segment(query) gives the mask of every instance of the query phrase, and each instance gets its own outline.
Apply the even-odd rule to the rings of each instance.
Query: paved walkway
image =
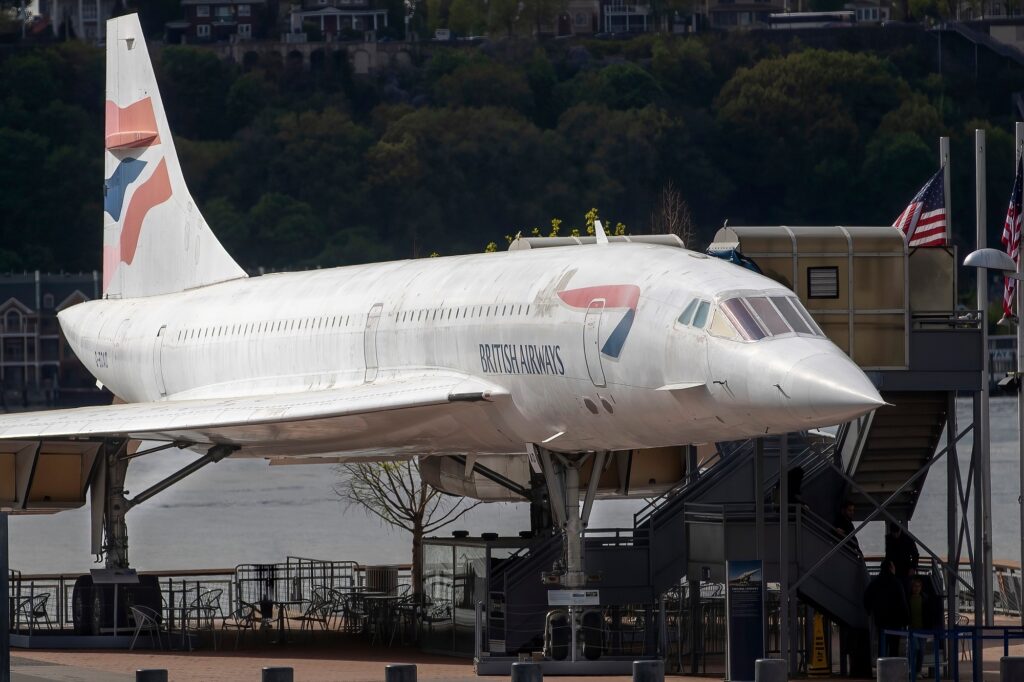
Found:
[[[177,652],[151,651],[60,651],[16,650],[12,656],[12,682],[133,682],[138,669],[157,668],[168,669],[170,682],[259,682],[263,667],[285,666],[294,668],[296,682],[382,682],[386,663],[393,662],[417,663],[419,680],[461,682],[488,680],[504,682],[504,677],[478,678],[469,660],[423,654],[414,648],[392,647],[370,648],[360,641],[340,641],[329,644],[296,645],[281,650],[261,647],[244,650]],[[998,661],[1003,652],[1001,644],[987,643],[985,659],[985,682],[998,682]],[[559,682],[627,682],[630,677],[558,677]],[[721,679],[718,675],[695,677],[669,675],[673,682],[691,682]],[[1010,655],[1024,655],[1024,643],[1010,646]],[[969,662],[961,667],[961,680],[970,680]]]

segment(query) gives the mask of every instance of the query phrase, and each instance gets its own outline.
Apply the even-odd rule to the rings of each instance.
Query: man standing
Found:
[[[840,539],[854,532],[855,528],[853,521],[855,513],[855,504],[850,500],[846,500],[840,508],[834,527],[834,531]],[[854,535],[847,543],[860,555],[861,554],[858,538]]]
[[[883,640],[884,642],[884,655],[891,657],[899,656],[901,638],[897,635],[884,635],[884,630],[899,630],[906,629],[910,617],[905,590],[895,571],[895,566],[891,560],[887,559],[882,562],[880,573],[869,584],[864,596],[864,605],[872,617],[879,639],[879,656],[883,656]]]

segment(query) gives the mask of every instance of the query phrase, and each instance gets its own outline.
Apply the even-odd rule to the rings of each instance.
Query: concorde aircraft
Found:
[[[393,262],[249,278],[217,241],[186,187],[138,18],[128,15],[108,21],[106,77],[103,298],[61,310],[58,322],[77,356],[117,398],[115,405],[0,416],[0,452],[17,485],[11,508],[33,511],[52,497],[33,488],[37,461],[59,461],[70,448],[87,444],[94,454],[70,460],[69,475],[55,477],[62,489],[88,480],[93,498],[93,546],[113,566],[127,566],[126,511],[203,465],[230,456],[306,461],[382,460],[413,455],[465,466],[463,480],[479,471],[549,508],[567,546],[561,583],[573,588],[585,584],[580,538],[602,476],[583,477],[585,463],[602,474],[621,453],[654,461],[657,449],[794,431],[846,422],[884,404],[868,378],[822,332],[791,290],[744,268],[654,240],[620,243],[602,233],[584,245]],[[165,481],[127,500],[123,485],[130,458],[159,450],[127,451],[135,441],[159,441],[205,454]],[[528,461],[529,490],[494,471],[495,462]]]
[[[0,417],[0,439],[111,437],[166,441],[203,451],[222,444],[235,456],[384,459],[405,453],[477,456],[523,455],[532,444],[561,453],[644,449],[786,432],[844,422],[884,404],[869,380],[820,330],[793,292],[749,270],[681,248],[609,241],[600,231],[593,244],[381,263],[249,278],[217,241],[186,187],[137,14],[108,21],[103,260],[103,298],[60,311],[59,323],[75,353],[121,404]]]

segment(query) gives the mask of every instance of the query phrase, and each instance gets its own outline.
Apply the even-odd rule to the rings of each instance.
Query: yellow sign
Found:
[[[815,613],[813,620],[813,633],[811,659],[808,674],[809,677],[827,677],[831,675],[831,669],[828,663],[824,631],[824,619],[821,614]]]

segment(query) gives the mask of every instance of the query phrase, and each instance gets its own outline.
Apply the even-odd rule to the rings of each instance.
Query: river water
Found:
[[[226,568],[242,563],[282,561],[287,555],[375,563],[408,563],[411,544],[409,534],[384,526],[358,509],[346,508],[334,491],[339,479],[333,465],[268,466],[263,460],[226,460],[210,465],[131,511],[128,516],[130,561],[139,570],[207,568]],[[89,547],[89,512],[86,508],[49,516],[11,517],[10,524],[10,566],[26,573],[80,572],[95,566]],[[994,558],[1019,560],[1019,477],[1015,399],[994,397],[991,406],[991,433]],[[945,463],[938,463],[930,471],[910,529],[940,555],[945,555],[946,520]],[[479,506],[442,533],[455,529],[512,534],[530,527],[527,504],[494,503]],[[129,468],[127,490],[139,492],[189,462],[195,455],[165,451],[134,460]],[[643,501],[597,501],[590,527],[631,527],[633,514]],[[866,553],[880,552],[883,546],[883,525],[875,522],[863,531],[860,543]],[[958,404],[960,425],[969,423],[971,404],[966,399]],[[961,444],[961,468],[965,471],[971,450],[969,437]]]

